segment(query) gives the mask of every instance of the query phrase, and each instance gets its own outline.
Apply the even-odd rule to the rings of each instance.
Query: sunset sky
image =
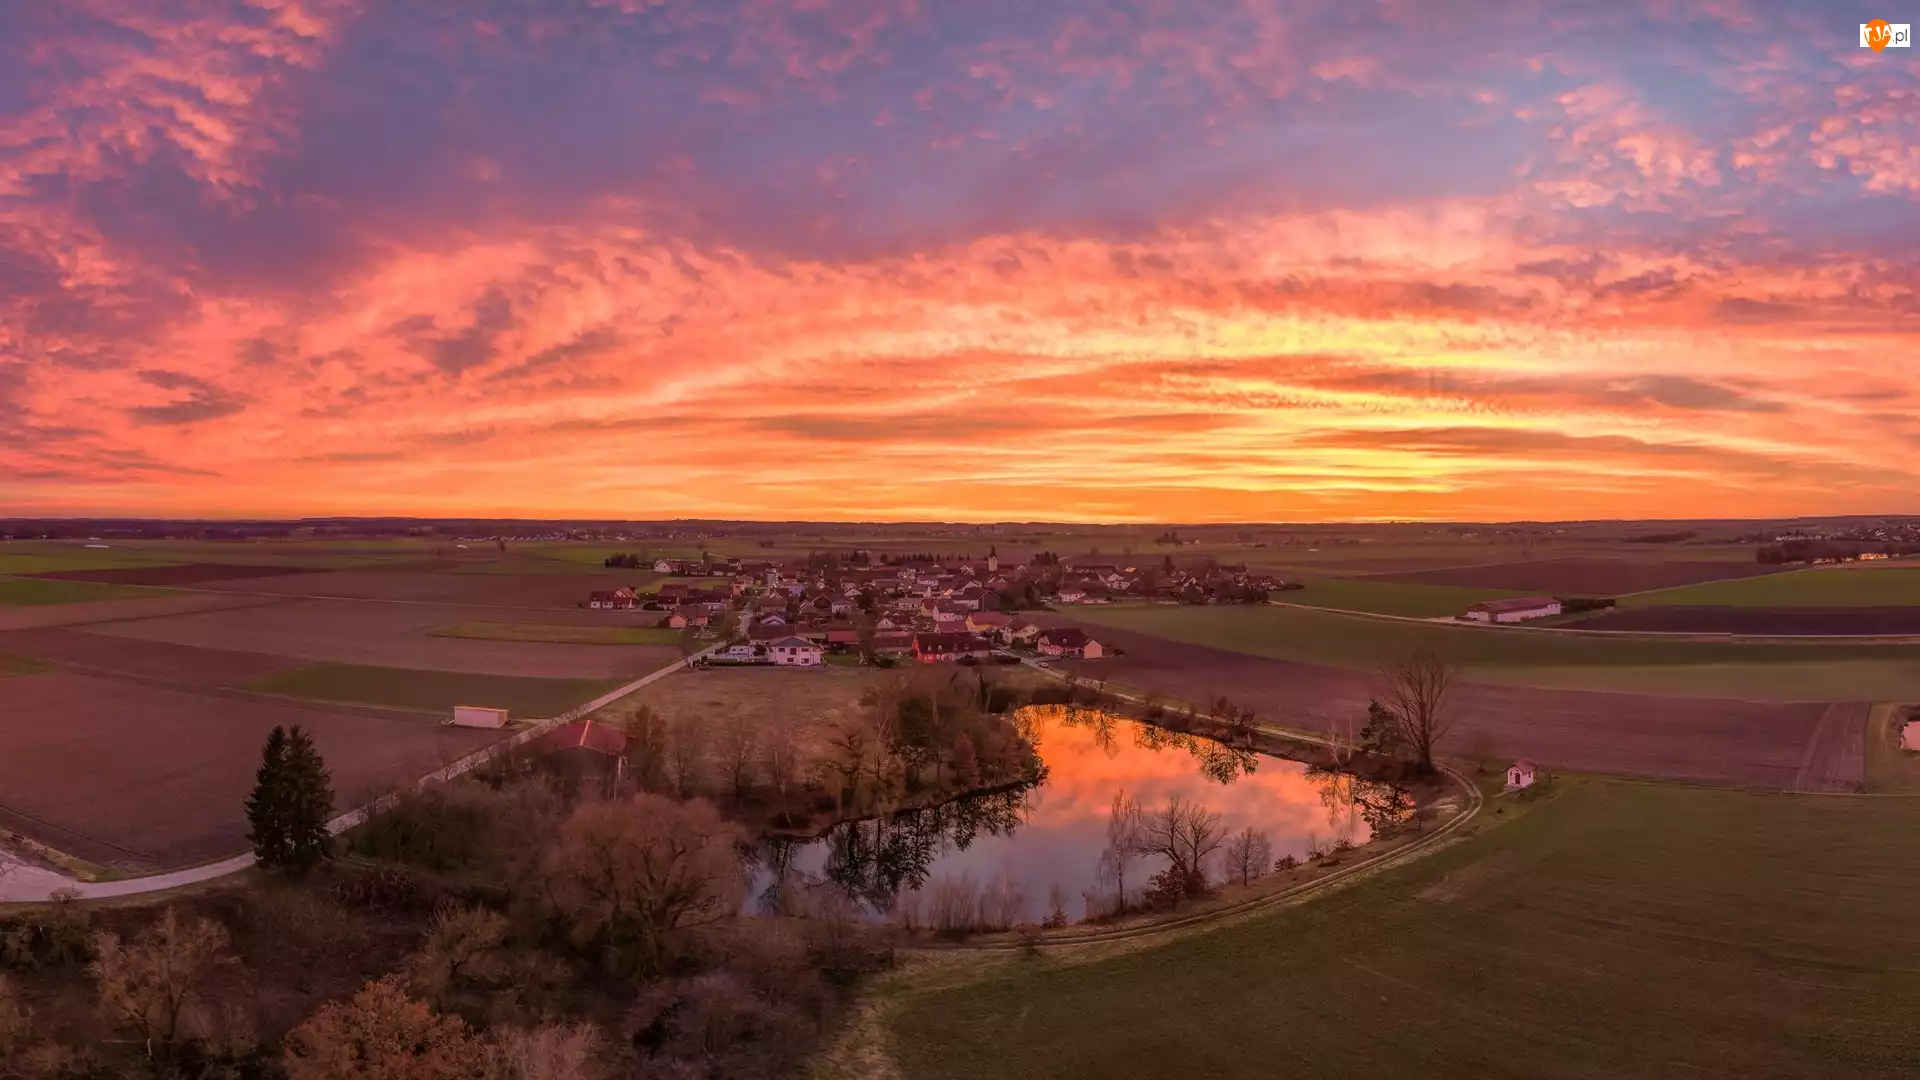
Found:
[[[0,5],[0,515],[420,514],[621,517],[1178,520],[1680,517],[1920,511],[1920,51],[1859,49],[1858,23],[1920,12],[1728,0],[1568,3],[802,0],[448,0],[65,0]]]

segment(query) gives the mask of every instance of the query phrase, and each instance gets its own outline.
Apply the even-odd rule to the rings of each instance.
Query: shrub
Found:
[[[672,935],[685,928],[711,923],[732,911],[741,898],[738,827],[722,820],[712,805],[702,800],[682,803],[661,795],[641,794],[626,802],[593,802],[580,807],[567,822],[545,864],[546,881],[557,912],[569,925],[574,943],[593,950],[606,970],[623,973],[659,971]]]
[[[409,914],[433,910],[437,906],[444,890],[424,877],[401,867],[383,866],[364,871],[342,871],[329,889],[334,900],[345,907],[386,913]]]
[[[624,1030],[643,1063],[643,1074],[752,1078],[781,1076],[801,1060],[813,1028],[796,1010],[757,991],[743,977],[729,971],[714,971],[690,978],[660,981],[643,990],[628,1011]]]
[[[429,1007],[407,997],[396,975],[368,984],[349,1001],[328,1003],[287,1035],[282,1062],[288,1080],[485,1080],[492,1072],[489,1050],[459,1018],[435,1014]]]
[[[95,980],[101,1012],[117,1025],[143,1041],[149,1060],[162,1075],[171,1069],[177,1051],[186,1043],[214,1034],[200,999],[200,990],[216,966],[233,962],[227,951],[228,936],[222,926],[205,919],[183,920],[170,908],[136,941],[128,945],[112,932],[95,935],[90,971]]]
[[[8,922],[0,923],[0,968],[28,970],[79,962],[91,956],[91,929],[89,912],[81,906],[79,893],[72,889],[63,889],[53,893],[48,904],[31,910]]]

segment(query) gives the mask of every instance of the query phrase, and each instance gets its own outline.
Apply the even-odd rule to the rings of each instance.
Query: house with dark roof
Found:
[[[911,648],[914,656],[921,664],[955,660],[965,657],[981,658],[991,655],[991,644],[976,634],[962,632],[933,632],[913,634]]]
[[[1041,655],[1087,659],[1096,659],[1104,655],[1104,647],[1078,628],[1057,628],[1043,631],[1036,637],[1036,646]]]

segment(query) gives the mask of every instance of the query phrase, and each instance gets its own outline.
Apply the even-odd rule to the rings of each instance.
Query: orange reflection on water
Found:
[[[1241,755],[1243,766],[1226,779],[1228,770],[1219,767],[1219,755],[1233,753],[1213,740],[1171,732],[1098,710],[1056,704],[1022,708],[1015,717],[1038,748],[1048,768],[1047,780],[1031,796],[1032,811],[1024,829],[1092,837],[1096,858],[1105,841],[1104,830],[1115,793],[1125,792],[1149,810],[1166,804],[1177,795],[1202,802],[1219,813],[1229,831],[1252,825],[1269,833],[1276,855],[1304,855],[1310,838],[1328,842],[1343,836],[1361,844],[1369,834],[1347,805],[1328,806],[1322,795],[1326,784],[1308,776],[1302,763],[1260,755]]]

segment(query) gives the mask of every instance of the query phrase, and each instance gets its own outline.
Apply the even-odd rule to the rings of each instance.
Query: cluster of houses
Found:
[[[1098,658],[1108,650],[1078,629],[1045,629],[1017,614],[1021,610],[1055,604],[1103,603],[1149,582],[1161,590],[1161,575],[1103,562],[1046,562],[1005,569],[991,552],[985,560],[891,565],[815,560],[796,562],[732,559],[706,562],[663,559],[650,563],[654,572],[678,576],[650,593],[627,587],[591,593],[583,606],[596,610],[661,613],[651,624],[710,637],[744,638],[710,654],[711,662],[816,667],[831,653],[857,653],[932,663],[989,659],[996,650],[1020,648],[1051,657]],[[1274,583],[1232,572],[1213,578],[1197,572],[1163,579],[1174,589],[1223,590],[1265,589]],[[732,621],[751,611],[738,628]]]

